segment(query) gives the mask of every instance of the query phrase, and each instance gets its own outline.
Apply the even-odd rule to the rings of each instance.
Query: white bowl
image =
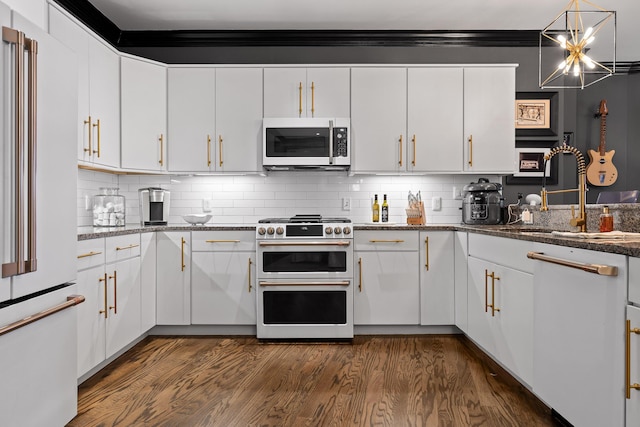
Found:
[[[210,214],[190,214],[186,215],[183,215],[183,219],[187,222],[195,225],[204,224],[209,221],[212,217],[212,215]]]

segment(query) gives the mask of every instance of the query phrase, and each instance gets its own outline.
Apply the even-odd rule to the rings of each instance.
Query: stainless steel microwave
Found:
[[[350,132],[350,119],[346,118],[263,118],[263,165],[266,169],[277,170],[300,169],[346,170],[350,167],[351,161]]]

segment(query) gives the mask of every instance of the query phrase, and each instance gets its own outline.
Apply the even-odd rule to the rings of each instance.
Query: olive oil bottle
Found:
[[[389,208],[387,200],[387,196],[388,195],[384,194],[383,199],[382,210],[381,221],[384,222],[388,222],[389,218],[389,214],[388,210]]]
[[[374,198],[374,202],[372,206],[372,221],[375,223],[379,222],[380,218],[380,206],[378,202],[378,195],[376,194]]]

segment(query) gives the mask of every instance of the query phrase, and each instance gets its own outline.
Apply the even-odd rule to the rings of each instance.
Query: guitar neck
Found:
[[[599,155],[603,156],[605,155],[606,141],[606,114],[602,114],[601,116],[600,131]]]

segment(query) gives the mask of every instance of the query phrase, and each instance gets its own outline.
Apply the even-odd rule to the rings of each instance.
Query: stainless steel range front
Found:
[[[258,281],[257,304],[257,338],[263,339],[353,339],[353,242],[351,221],[344,218],[323,218],[318,215],[298,215],[291,218],[273,218],[260,220],[256,231],[257,245],[257,276]]]

